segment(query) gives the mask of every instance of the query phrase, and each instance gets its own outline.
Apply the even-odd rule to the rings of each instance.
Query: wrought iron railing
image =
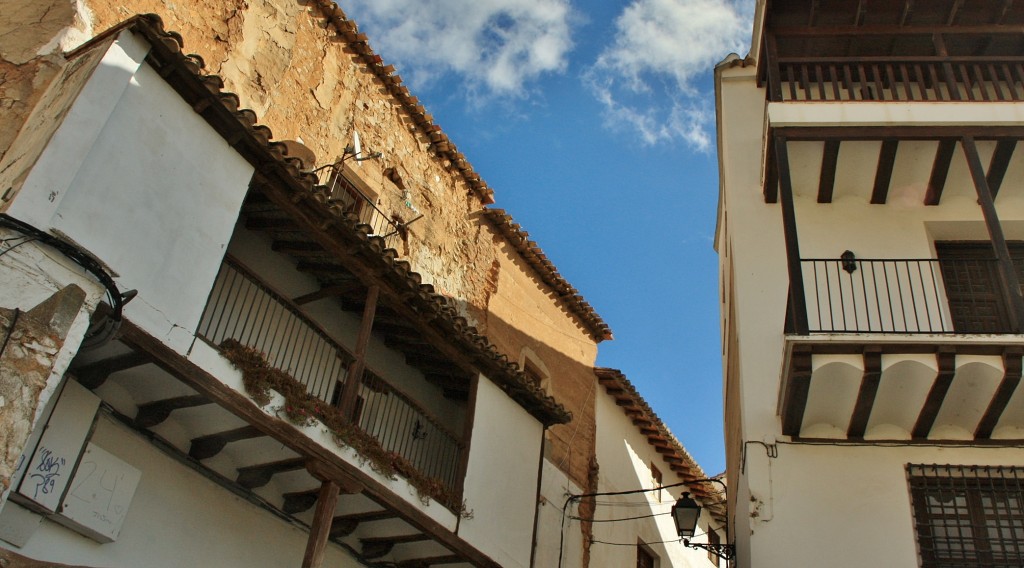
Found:
[[[216,346],[226,339],[232,339],[262,352],[271,366],[282,370],[306,386],[307,392],[325,402],[335,401],[345,381],[353,356],[291,302],[268,287],[240,264],[229,259],[222,265],[196,334]],[[426,476],[441,481],[452,495],[456,495],[459,487],[458,466],[464,446],[460,439],[411,398],[370,370],[365,370],[358,390],[357,421],[359,428],[377,440],[385,450],[397,453]]]
[[[975,57],[872,57],[780,58],[775,69],[770,71],[770,96],[772,100],[785,101],[1024,101],[1024,57],[997,57],[980,59]]]
[[[358,395],[359,428],[372,436],[387,450],[399,454],[419,470],[429,476],[439,480],[447,487],[454,488],[458,486],[457,476],[459,459],[463,446],[456,435],[448,430],[428,414],[419,409],[416,403],[406,395],[395,389],[383,379],[370,371],[365,371]]]
[[[811,332],[854,333],[953,333],[954,329],[948,313],[940,263],[935,259],[891,259],[877,260],[803,259],[801,263],[805,288],[808,322]]]
[[[401,238],[401,226],[398,221],[388,216],[384,211],[377,207],[376,200],[367,195],[344,177],[340,164],[330,164],[314,170],[318,177],[319,183],[316,189],[320,198],[332,207],[347,213],[356,215],[361,222],[371,227],[370,234],[382,237],[387,248],[395,248]]]

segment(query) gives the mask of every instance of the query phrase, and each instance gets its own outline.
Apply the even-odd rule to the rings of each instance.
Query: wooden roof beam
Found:
[[[846,435],[850,438],[863,438],[865,433],[880,383],[881,371],[881,351],[866,351],[863,355],[864,370],[857,398]]]
[[[189,395],[156,401],[140,405],[134,421],[137,427],[145,429],[151,428],[165,421],[174,410],[189,408],[210,404],[210,400],[201,395]]]
[[[934,206],[939,204],[946,182],[952,158],[956,145],[956,139],[944,139],[939,141],[936,151],[925,197],[924,204],[928,206]]]
[[[305,468],[306,460],[302,458],[292,458],[284,460],[268,463],[249,466],[238,468],[238,475],[236,481],[239,485],[248,489],[253,489],[267,485],[275,474],[303,469]]]
[[[832,203],[835,178],[840,144],[840,140],[837,139],[825,140],[822,158],[817,203]]]
[[[886,203],[891,181],[896,156],[898,148],[898,140],[894,138],[888,138],[883,140],[881,145],[875,179],[870,203],[875,204],[884,204]]]

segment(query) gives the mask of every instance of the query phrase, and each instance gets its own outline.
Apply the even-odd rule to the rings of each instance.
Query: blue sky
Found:
[[[495,192],[496,205],[509,211],[612,328],[616,339],[600,344],[598,365],[621,369],[709,474],[724,470],[717,257],[712,247],[718,193],[712,67],[731,52],[747,54],[754,0],[416,0],[339,0],[339,4],[370,38],[371,45],[397,72]]]

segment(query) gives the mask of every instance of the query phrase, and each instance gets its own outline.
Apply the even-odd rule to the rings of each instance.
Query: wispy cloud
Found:
[[[699,75],[711,73],[712,66],[731,52],[744,53],[748,48],[753,7],[753,0],[634,0],[619,16],[615,23],[616,34],[613,41],[584,74],[584,79],[594,95],[604,105],[606,122],[611,128],[632,130],[646,143],[651,144],[676,139],[684,140],[696,149],[710,149],[714,109],[710,94],[700,92],[694,81]]]
[[[570,20],[572,15],[568,0],[369,0],[343,0],[340,5],[365,28],[370,29],[375,49],[402,66],[402,76],[416,88],[424,88],[452,74],[470,94],[482,97],[496,96],[517,98],[525,96],[529,82],[547,73],[564,71],[572,45]]]

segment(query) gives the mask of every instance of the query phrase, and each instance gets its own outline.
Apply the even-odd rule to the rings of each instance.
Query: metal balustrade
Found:
[[[936,259],[888,259],[880,260],[802,259],[801,263],[807,301],[808,322],[812,333],[953,333],[954,329],[948,313],[940,261]]]
[[[367,195],[343,176],[340,165],[330,164],[319,168],[314,172],[318,175],[319,183],[317,189],[321,198],[333,208],[338,208],[343,212],[356,215],[361,223],[368,225],[371,229],[370,234],[384,238],[386,248],[396,248],[401,238],[401,226],[396,220],[391,218],[377,206],[375,199]]]
[[[228,260],[222,265],[196,334],[216,346],[226,339],[232,339],[262,352],[271,366],[282,370],[306,386],[308,393],[325,402],[335,401],[345,381],[353,356],[289,300],[276,293],[238,263]],[[441,481],[451,494],[455,495],[459,486],[458,467],[463,446],[459,438],[445,428],[413,399],[370,370],[365,370],[358,390],[357,423],[359,428],[377,440],[385,450],[398,454],[424,475]]]
[[[772,74],[771,99],[778,101],[1024,101],[1024,57],[997,57],[980,59],[975,57],[876,57],[780,58]]]

